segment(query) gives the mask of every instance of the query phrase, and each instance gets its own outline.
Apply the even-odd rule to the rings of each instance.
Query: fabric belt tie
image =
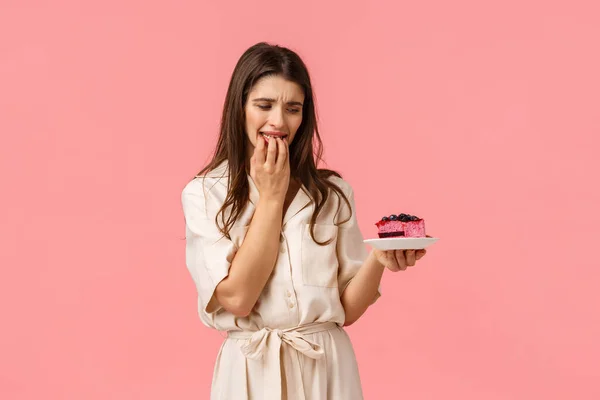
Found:
[[[272,329],[266,327],[256,332],[244,331],[228,331],[228,338],[246,340],[239,345],[245,357],[255,360],[263,359],[264,365],[264,382],[265,400],[282,400],[282,386],[280,349],[283,343],[296,350],[292,355],[293,362],[296,366],[290,375],[291,381],[287,382],[287,386],[294,389],[300,400],[306,400],[300,365],[299,353],[314,359],[321,359],[324,355],[324,351],[321,346],[308,340],[304,335],[325,331],[336,328],[337,324],[333,322],[323,322],[310,324],[284,329]]]

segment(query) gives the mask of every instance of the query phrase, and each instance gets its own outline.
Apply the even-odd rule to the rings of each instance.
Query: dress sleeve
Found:
[[[358,223],[353,190],[350,186],[346,194],[351,206],[352,215],[348,221],[340,225],[338,230],[337,251],[339,265],[338,274],[338,285],[340,296],[361,267],[369,255],[367,248],[364,242],[364,238],[360,230]],[[343,212],[341,213],[342,221],[348,218],[348,208],[345,201],[341,198],[341,203]],[[381,295],[381,286],[379,286],[377,294],[373,301],[373,304]]]
[[[186,229],[186,266],[194,281],[198,294],[199,308],[208,314],[216,312],[223,308],[214,295],[216,286],[228,275],[231,264],[237,250],[233,242],[222,235],[215,223],[215,213],[209,211],[207,205],[210,200],[205,196],[201,179],[196,179],[188,184],[182,193],[182,204]]]

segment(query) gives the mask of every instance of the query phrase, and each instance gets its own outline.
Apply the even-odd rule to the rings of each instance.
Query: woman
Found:
[[[307,68],[297,54],[285,48],[260,43],[246,50],[236,65],[225,100],[220,135],[213,159],[183,190],[182,201],[186,224],[186,262],[197,288],[199,315],[206,326],[229,333],[216,359],[210,399],[345,399],[363,399],[357,363],[351,343],[343,327],[354,323],[379,296],[379,284],[385,267],[393,271],[404,270],[423,256],[425,251],[367,251],[357,222],[352,187],[334,171],[316,168],[323,151],[317,127],[313,92]]]

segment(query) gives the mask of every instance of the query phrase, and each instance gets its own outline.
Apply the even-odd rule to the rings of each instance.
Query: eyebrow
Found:
[[[266,98],[262,97],[264,98],[257,98],[252,100],[253,102],[257,102],[261,101],[273,103],[277,101],[276,100],[271,98]],[[287,105],[293,105],[302,107],[304,105],[300,102],[295,101],[294,101],[287,102]]]

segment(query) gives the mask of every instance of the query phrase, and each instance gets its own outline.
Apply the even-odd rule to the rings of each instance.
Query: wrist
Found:
[[[272,208],[274,207],[283,208],[284,200],[277,197],[270,197],[264,196],[259,198],[258,205],[264,205],[264,207]]]
[[[374,268],[383,270],[385,269],[385,265],[379,261],[378,254],[379,250],[375,249],[373,249],[370,253],[368,258],[367,259],[368,264],[372,266]]]

